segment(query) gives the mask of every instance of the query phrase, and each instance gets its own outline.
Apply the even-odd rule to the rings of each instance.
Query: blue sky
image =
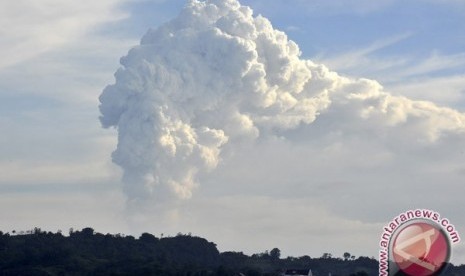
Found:
[[[319,152],[311,148],[294,148],[280,142],[262,145],[251,151],[243,150],[208,176],[203,177],[201,185],[193,198],[182,202],[176,211],[166,206],[163,217],[156,216],[151,223],[151,216],[128,217],[121,181],[121,169],[111,162],[111,153],[116,145],[116,130],[102,129],[99,122],[98,97],[105,86],[114,82],[113,74],[118,69],[120,57],[137,44],[148,28],[156,27],[177,16],[186,1],[140,0],[69,1],[45,0],[39,4],[32,0],[0,3],[0,49],[4,54],[0,64],[0,225],[1,231],[27,230],[37,226],[44,229],[53,230],[91,226],[102,232],[138,234],[142,231],[162,233],[192,232],[215,241],[222,250],[237,250],[249,253],[268,250],[276,246],[282,249],[284,254],[318,256],[328,251],[340,256],[345,250],[357,255],[376,256],[377,243],[383,224],[407,208],[433,208],[450,218],[465,235],[462,200],[465,159],[460,143],[405,154],[395,163],[374,168],[357,157],[357,151],[344,151],[334,143],[330,150],[337,153],[323,164],[309,157]],[[344,77],[377,79],[391,94],[421,100],[427,100],[465,113],[465,3],[459,0],[437,1],[430,0],[398,1],[394,0],[366,1],[243,0],[241,4],[250,6],[256,14],[262,14],[299,45],[303,57],[326,65]],[[356,141],[364,153],[378,156],[381,161],[390,154],[390,145],[366,144]],[[393,182],[406,184],[408,193],[388,201],[378,199],[385,194],[392,196],[388,184]],[[309,188],[301,183],[310,179],[339,174]],[[287,236],[279,220],[296,226],[293,239]],[[309,164],[284,167],[284,163],[310,159]],[[465,257],[465,247],[460,246],[454,252],[457,259]],[[264,164],[252,174],[248,167],[258,162]],[[263,238],[246,240],[259,231]],[[294,135],[304,141],[307,134],[298,132]],[[214,185],[219,181],[235,184],[228,186]],[[308,165],[319,169],[309,175]],[[355,169],[346,164],[353,161],[359,165]],[[269,171],[279,171],[283,174],[269,176]],[[443,193],[445,200],[437,200],[436,195]],[[288,186],[279,186],[279,181],[288,181]],[[331,117],[321,123],[332,124]],[[425,171],[432,172],[423,176],[417,174]],[[360,205],[360,195],[367,201]],[[424,183],[425,191],[417,191]],[[223,227],[217,226],[226,217]]]

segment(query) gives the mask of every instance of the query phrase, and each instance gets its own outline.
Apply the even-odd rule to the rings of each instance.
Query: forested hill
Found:
[[[328,275],[329,271],[333,275],[377,275],[378,265],[376,260],[364,257],[355,258],[346,253],[344,258],[333,258],[329,253],[319,258],[310,258],[309,256],[280,258],[280,250],[276,248],[266,252],[249,256],[239,252],[219,252],[215,244],[202,238],[179,234],[175,237],[158,238],[145,232],[138,239],[130,236],[95,233],[92,228],[86,228],[80,231],[70,231],[69,236],[65,236],[60,233],[42,232],[39,228],[26,232],[7,234],[0,232],[0,275],[139,275],[184,275],[188,276],[203,275],[248,275],[278,275],[286,269],[312,269],[313,275]],[[451,275],[465,275],[465,267],[451,267],[455,274],[447,273]]]

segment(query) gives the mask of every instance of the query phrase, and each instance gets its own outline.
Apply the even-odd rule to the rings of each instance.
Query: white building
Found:
[[[283,276],[313,276],[311,269],[306,270],[290,269],[284,272]]]

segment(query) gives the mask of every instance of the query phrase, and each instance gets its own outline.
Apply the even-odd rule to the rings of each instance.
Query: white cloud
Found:
[[[0,163],[0,173],[2,174],[2,178],[0,184],[19,185],[26,183],[32,183],[35,185],[41,185],[52,182],[64,185],[71,183],[82,182],[94,182],[105,181],[114,177],[116,170],[110,170],[109,164],[105,162],[96,162],[92,163],[88,162],[84,162],[77,164],[57,164],[55,163],[47,164],[43,162],[35,163],[27,163],[15,161],[5,162]],[[81,172],[87,172],[84,174]]]
[[[405,77],[419,76],[427,74],[435,73],[440,72],[444,70],[451,69],[463,68],[465,65],[465,53],[453,54],[449,55],[441,54],[437,52],[434,52],[426,59],[417,64],[414,64],[405,68],[398,73],[398,75]]]
[[[82,37],[90,32],[100,24],[122,19],[129,16],[118,9],[123,0],[110,0],[96,1],[86,0],[77,2],[68,0],[47,0],[41,1],[20,0],[16,1],[0,1],[0,49],[3,54],[0,63],[0,68],[10,66],[34,57],[40,54],[70,43],[78,43]]]
[[[402,9],[403,1],[395,0],[381,0],[377,1],[363,0],[335,0],[331,1],[319,0],[296,0],[294,1],[286,1],[285,3],[297,4],[301,7],[305,8],[310,12],[322,14],[321,13],[333,15],[342,14],[348,14],[365,15],[371,13],[382,11],[395,5]],[[419,5],[423,5],[428,2],[434,5],[443,6],[447,6],[455,9],[455,11],[460,10],[465,10],[465,4],[460,0],[448,0],[444,1],[430,0],[425,1],[423,0],[412,1],[417,3]]]
[[[154,197],[159,199],[174,194],[187,199],[197,185],[196,174],[216,169],[223,149],[236,151],[244,139],[251,141],[285,134],[291,130],[298,130],[331,113],[335,122],[345,121],[345,125],[335,124],[346,135],[372,135],[375,139],[390,137],[383,142],[395,141],[405,147],[435,143],[450,135],[462,135],[465,130],[465,115],[455,110],[439,107],[431,102],[414,101],[404,97],[388,94],[375,80],[343,78],[319,64],[300,59],[300,49],[283,33],[273,29],[270,22],[262,17],[253,17],[251,10],[234,0],[221,2],[211,1],[193,2],[183,10],[180,16],[157,29],[149,31],[142,39],[141,45],[133,49],[121,60],[123,67],[116,74],[116,83],[107,87],[100,97],[103,127],[115,126],[119,133],[118,147],[113,154],[113,161],[123,168],[126,191],[130,198],[136,200]],[[348,58],[354,63],[362,56],[402,40],[409,35],[404,35],[376,43]]]
[[[341,217],[329,211],[318,203],[306,198],[279,198],[261,195],[220,195],[213,197],[194,197],[189,201],[178,202],[169,208],[154,208],[146,207],[144,211],[132,215],[131,224],[133,232],[137,235],[146,229],[157,229],[155,234],[174,235],[179,232],[188,233],[204,237],[216,243],[221,251],[242,251],[248,254],[261,252],[276,247],[280,248],[284,255],[288,254],[293,256],[308,255],[319,257],[325,252],[343,253],[345,249],[356,255],[366,254],[375,255],[377,242],[370,243],[378,239],[378,231],[383,225],[379,223],[365,223],[361,221]]]
[[[268,21],[261,17],[252,17],[250,10],[233,1],[211,1],[195,2],[176,19],[145,35],[140,46],[133,49],[122,60],[123,68],[116,73],[116,84],[108,86],[101,96],[102,122],[104,126],[116,126],[119,132],[119,144],[112,158],[126,171],[125,193],[134,202],[128,206],[135,232],[148,228],[157,221],[158,230],[173,233],[180,231],[196,232],[224,244],[225,249],[243,250],[237,241],[244,239],[252,252],[269,245],[269,240],[275,240],[285,251],[305,254],[309,247],[301,245],[303,240],[320,252],[344,248],[358,248],[366,254],[375,254],[381,226],[392,217],[406,209],[421,207],[437,209],[464,226],[452,202],[460,202],[459,191],[463,176],[463,154],[455,149],[464,147],[465,114],[451,108],[441,107],[432,102],[413,100],[402,95],[389,93],[376,81],[343,77],[323,66],[300,58],[299,48],[281,32],[273,30]],[[377,51],[406,39],[409,35],[401,35],[375,43],[365,49],[347,55],[341,64],[356,68],[361,60]],[[173,198],[173,194],[194,196],[189,202]],[[247,240],[247,233],[260,233],[262,239]],[[383,70],[406,65],[399,63],[374,69]],[[367,58],[364,63],[368,70],[372,65]],[[282,225],[296,225],[290,230]]]
[[[68,193],[48,191],[45,195],[38,193],[19,193],[15,194],[7,193],[0,194],[0,215],[2,219],[0,222],[0,227],[3,232],[20,231],[25,231],[38,227],[43,230],[56,232],[58,230],[62,230],[65,235],[70,228],[79,229],[86,227],[91,227],[100,232],[107,233],[112,233],[116,229],[122,232],[128,232],[124,219],[124,199],[118,191],[108,191],[101,193],[78,192]]]
[[[339,54],[329,53],[319,53],[314,59],[317,61],[322,63],[339,72],[346,72],[352,74],[352,75],[363,76],[363,74],[372,74],[381,71],[398,67],[403,66],[407,63],[408,59],[401,57],[397,57],[379,58],[374,55],[376,52],[385,48],[396,44],[410,37],[412,34],[406,33],[395,36],[378,40],[367,46],[353,50],[350,50]]]
[[[361,0],[334,0],[330,1],[320,0],[278,0],[266,2],[258,0],[250,0],[242,2],[247,3],[259,10],[263,11],[265,10],[267,15],[280,13],[284,10],[290,11],[297,10],[302,11],[306,13],[330,15],[341,14],[351,14],[362,15],[378,11],[390,6],[397,1],[395,0],[381,0],[377,1]]]
[[[0,4],[5,6],[0,12],[13,18],[10,24],[2,25],[8,35],[2,38],[7,42],[0,46],[7,53],[3,63],[0,62],[2,110],[0,114],[0,170],[3,176],[0,181],[3,188],[8,189],[16,185],[28,191],[30,187],[39,187],[48,183],[56,184],[61,183],[64,187],[76,183],[90,183],[111,181],[119,173],[107,157],[115,143],[115,138],[109,132],[105,133],[98,127],[98,95],[106,83],[112,79],[112,72],[117,66],[117,58],[136,42],[128,39],[118,39],[92,32],[106,23],[123,18],[123,13],[116,10],[123,1],[98,1],[93,3],[66,1],[44,1],[40,4],[21,1],[8,3],[4,1]],[[25,48],[9,55],[10,45],[19,45],[25,43]],[[15,12],[24,8],[24,16],[15,16]],[[70,25],[60,25],[61,20],[75,22]],[[60,41],[53,40],[53,36],[60,36]],[[27,26],[36,26],[32,30]],[[3,16],[0,20],[8,20]]]
[[[84,40],[77,43],[65,45],[48,53],[33,57],[21,63],[0,69],[0,73],[4,78],[0,84],[6,95],[18,98],[27,99],[32,97],[41,99],[45,101],[69,105],[72,110],[88,108],[94,110],[98,100],[98,95],[103,87],[112,79],[112,72],[118,65],[117,57],[127,52],[127,48],[136,45],[136,41],[128,39],[117,39],[103,36],[87,35]]]
[[[118,58],[135,42],[88,34],[101,24],[127,16],[118,11],[119,0],[81,3],[48,1],[47,5],[56,5],[57,9],[41,11],[41,6],[24,7],[25,14],[33,23],[12,15],[28,2],[0,3],[3,22],[16,22],[18,34],[5,27],[1,29],[7,42],[0,46],[8,58],[1,61],[2,90],[32,104],[38,98],[54,104],[36,104],[33,109],[18,109],[13,105],[0,113],[0,166],[2,197],[0,203],[1,231],[47,225],[50,230],[89,226],[105,232],[172,234],[190,231],[218,243],[221,250],[235,250],[256,253],[277,246],[290,255],[309,254],[316,258],[326,251],[338,254],[347,251],[357,255],[375,255],[381,226],[392,217],[408,208],[423,207],[437,209],[465,231],[460,205],[464,172],[463,114],[455,110],[411,99],[426,99],[444,106],[456,106],[462,95],[463,76],[427,78],[428,73],[462,65],[463,55],[434,54],[420,66],[407,56],[378,57],[377,52],[402,41],[409,35],[400,35],[378,41],[363,49],[339,56],[327,55],[332,70],[342,68],[357,76],[374,76],[387,80],[389,76],[419,78],[388,85],[385,90],[376,82],[341,77],[324,66],[303,60],[298,55],[298,49],[281,33],[273,31],[263,19],[251,19],[246,9],[226,15],[227,7],[219,8],[225,14],[213,29],[210,22],[183,14],[197,23],[189,25],[181,18],[147,35],[145,46],[139,46],[125,59],[126,73],[119,73],[118,78],[127,77],[121,97],[128,91],[148,92],[144,88],[160,88],[161,93],[145,93],[150,103],[163,102],[167,117],[158,125],[164,130],[163,149],[187,154],[192,146],[201,152],[191,160],[177,159],[166,167],[183,179],[185,164],[201,167],[195,180],[200,183],[191,200],[183,201],[173,199],[124,205],[128,194],[123,195],[115,179],[121,173],[109,164],[111,150],[116,146],[115,131],[98,130],[96,100],[104,84],[109,83]],[[378,10],[391,2],[342,1],[330,2],[317,1],[307,5],[320,5],[331,13],[344,6],[344,12],[366,13]],[[135,162],[144,162],[149,153],[160,153],[151,146],[156,141],[153,136],[148,138],[149,147],[133,146]],[[147,116],[140,129],[134,128],[134,134],[149,130],[154,117]],[[215,7],[198,10],[216,19]],[[155,185],[153,193],[165,196],[171,193]],[[221,136],[221,131],[230,138],[224,145],[218,145]],[[251,86],[262,94],[252,96],[246,92]],[[240,78],[244,72],[255,72],[246,80]],[[11,50],[22,40],[23,50]],[[116,97],[110,100],[116,107],[121,104]],[[187,25],[193,28],[189,31],[176,29]],[[71,23],[56,27],[68,18]],[[141,105],[149,111],[154,105]],[[203,33],[193,27],[204,26]],[[294,1],[302,6],[310,2]],[[464,256],[461,248],[456,256]]]
[[[337,54],[325,53],[321,53],[314,59],[325,64],[339,72],[352,76],[369,76],[378,80],[392,93],[399,96],[403,95],[418,100],[426,100],[434,102],[444,106],[451,106],[460,110],[463,110],[464,99],[465,95],[463,75],[459,72],[465,65],[465,53],[449,54],[442,54],[437,51],[433,51],[431,55],[419,58],[407,55],[381,55],[376,52],[395,44],[402,42],[402,40],[407,38],[411,35],[400,35],[391,38],[379,40],[364,48]]]
[[[382,0],[378,1],[362,0],[335,0],[331,1],[317,0],[306,1],[308,0],[297,0],[296,2],[300,5],[307,8],[309,11],[321,13],[322,12],[333,14],[344,14],[348,13],[363,14],[378,11],[389,6],[396,2],[396,0]]]
[[[78,106],[50,106],[46,104],[39,104],[30,103],[34,108],[19,108],[13,104],[11,111],[3,110],[0,119],[0,168],[0,186],[17,185],[32,185],[37,187],[49,183],[66,185],[78,182],[104,182],[114,178],[119,172],[110,162],[107,157],[116,142],[114,136],[109,133],[105,133],[99,129],[96,109],[91,110]]]
[[[405,81],[397,84],[389,85],[389,90],[392,91],[399,95],[404,95],[411,98],[432,101],[445,106],[452,106],[460,110],[463,110],[465,105],[465,75],[451,75],[453,76],[435,77],[437,78],[426,77],[415,79]]]

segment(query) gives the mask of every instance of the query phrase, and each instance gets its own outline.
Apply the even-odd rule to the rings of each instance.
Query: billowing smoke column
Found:
[[[414,101],[401,97],[395,97],[383,91],[377,82],[363,79],[355,80],[339,76],[322,65],[300,59],[300,49],[282,32],[274,29],[269,21],[261,16],[254,17],[251,9],[234,0],[211,0],[203,1],[191,0],[178,17],[155,30],[151,30],[142,38],[140,46],[133,48],[121,60],[122,68],[115,73],[116,83],[105,88],[100,98],[101,124],[105,127],[116,127],[118,131],[118,145],[112,156],[114,162],[123,168],[125,191],[129,199],[161,198],[166,197],[189,198],[197,184],[196,177],[199,172],[207,172],[215,168],[220,161],[222,149],[226,147],[234,148],[245,141],[252,142],[259,137],[265,137],[310,124],[323,112],[336,107],[345,119],[351,117],[371,123],[374,127],[413,127],[425,140],[433,142],[444,133],[464,130],[464,115],[448,108],[440,108],[431,103]]]

